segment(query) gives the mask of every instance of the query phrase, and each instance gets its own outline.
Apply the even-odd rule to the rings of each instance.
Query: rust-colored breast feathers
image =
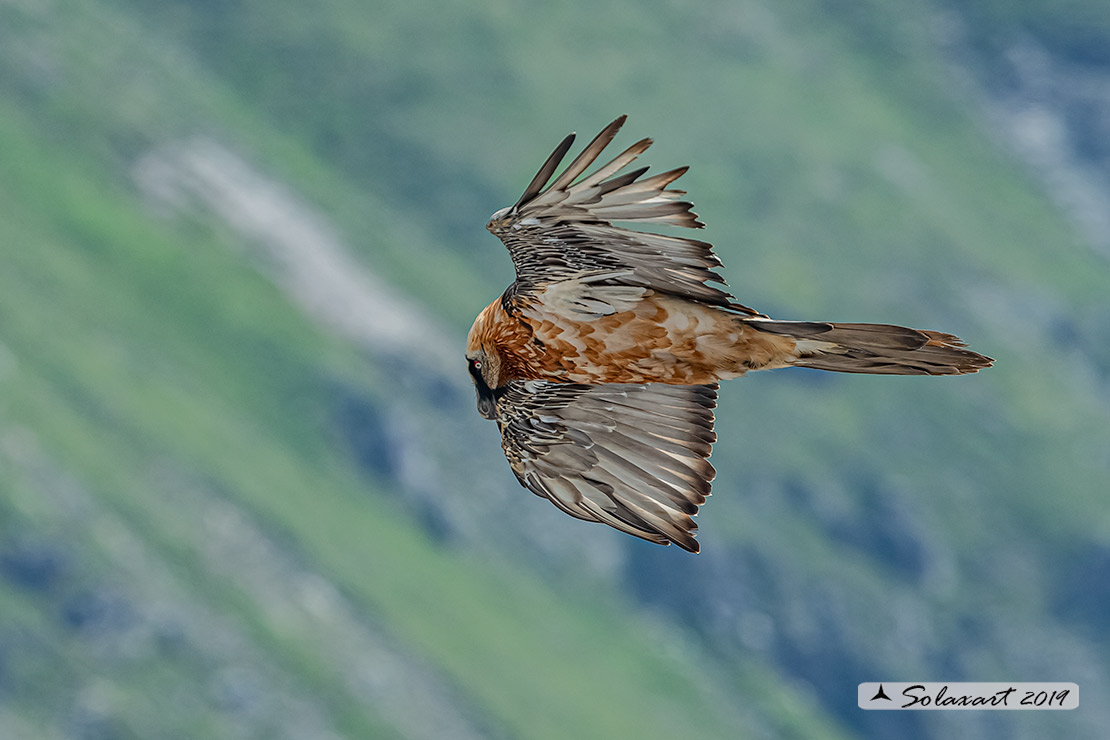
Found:
[[[587,319],[578,316],[551,312],[547,306],[537,303],[522,311],[522,319],[531,325],[534,345],[542,345],[543,351],[528,368],[528,377],[556,378],[578,383],[662,383],[688,385],[713,383],[720,379],[740,375],[753,368],[781,365],[793,350],[793,339],[762,335],[745,326],[733,316],[717,308],[649,293],[624,310]]]
[[[621,306],[622,310],[596,315],[568,312],[538,300],[519,306],[519,315],[510,314],[496,301],[484,310],[475,328],[475,340],[494,357],[499,369],[498,386],[513,380],[545,379],[584,384],[617,383],[660,383],[684,385],[708,384],[744,374],[748,370],[785,366],[794,355],[795,340],[757,331],[721,309],[648,292],[638,300]]]

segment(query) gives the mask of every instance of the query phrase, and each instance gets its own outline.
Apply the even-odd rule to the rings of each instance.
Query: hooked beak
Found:
[[[477,406],[479,414],[485,419],[492,420],[496,420],[496,400],[492,391],[484,384],[476,385],[477,401]]]
[[[500,394],[489,386],[480,369],[479,363],[471,358],[468,362],[468,369],[477,394],[477,406],[479,414],[484,418],[490,420],[495,420],[497,416],[497,399]]]

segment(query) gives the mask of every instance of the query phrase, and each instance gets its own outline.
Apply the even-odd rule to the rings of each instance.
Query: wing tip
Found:
[[[691,530],[674,533],[665,532],[660,528],[646,529],[638,526],[633,529],[622,530],[638,538],[661,546],[668,547],[673,544],[682,549],[693,554],[700,554],[700,543],[696,538],[697,525],[693,524]],[[620,528],[613,527],[619,531]]]
[[[514,213],[521,207],[541,193],[574,143],[576,136],[576,132],[571,132],[564,137],[560,143],[552,152],[528,185],[516,203],[509,210]]]
[[[695,555],[700,554],[700,544],[692,535],[687,542],[679,541],[674,542],[681,548]]]

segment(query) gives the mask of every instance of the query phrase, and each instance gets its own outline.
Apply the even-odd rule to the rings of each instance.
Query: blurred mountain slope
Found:
[[[1110,274],[1001,143],[983,134],[969,101],[952,92],[922,37],[880,47],[820,4],[609,4],[584,15],[569,5],[320,3],[310,14],[294,2],[117,2],[0,4],[0,208],[0,421],[3,431],[0,692],[4,736],[666,736],[678,734],[837,737],[894,731],[910,737],[1007,734],[1031,737],[1065,725],[1073,737],[1098,737],[1099,708],[1064,718],[862,717],[854,707],[854,683],[886,677],[1079,681],[1093,695],[1106,686],[1105,612],[1098,607],[1108,536]],[[895,321],[954,331],[1000,361],[988,374],[949,380],[852,378],[793,372],[747,378],[724,390],[716,494],[702,517],[706,555],[693,559],[570,520],[514,487],[491,428],[476,420],[465,380],[448,365],[474,312],[512,277],[504,250],[480,228],[487,213],[511,200],[568,127],[587,136],[620,112],[632,113],[627,137],[656,136],[650,164],[695,166],[685,178],[741,300],[781,317]],[[357,314],[394,308],[372,327]]]
[[[555,599],[508,559],[496,566],[444,546],[363,476],[341,422],[353,416],[363,431],[382,426],[394,384],[372,388],[377,373],[420,373],[386,345],[380,367],[313,325],[256,269],[263,255],[244,251],[236,227],[190,207],[174,218],[137,187],[135,168],[158,141],[174,142],[177,126],[213,133],[214,124],[195,115],[160,126],[162,111],[129,105],[151,91],[192,84],[198,107],[220,105],[219,91],[163,62],[136,69],[147,43],[125,17],[99,7],[56,16],[56,9],[6,9],[5,28],[20,32],[17,45],[53,70],[43,78],[16,62],[7,68],[4,122],[3,268],[4,569],[4,631],[5,736],[365,736],[455,737],[588,735],[607,727],[658,737],[693,728],[710,736],[739,733],[750,724],[682,654],[649,649],[667,634],[573,583]],[[394,476],[403,442],[385,437],[382,462],[367,465],[382,486],[404,487]],[[108,102],[83,79],[92,69],[119,81]],[[460,392],[448,381],[437,381],[451,408],[461,412]],[[634,705],[652,695],[651,707],[630,716],[607,707]],[[112,32],[117,46],[81,45]],[[151,75],[127,86],[126,72]]]

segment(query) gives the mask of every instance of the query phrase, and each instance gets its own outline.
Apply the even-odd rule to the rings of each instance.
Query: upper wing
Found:
[[[506,309],[511,311],[515,301],[537,293],[547,284],[589,275],[591,284],[638,286],[755,314],[752,310],[734,303],[731,294],[707,283],[725,284],[723,278],[712,269],[721,265],[708,242],[630,230],[612,225],[615,220],[703,228],[689,202],[681,200],[686,191],[667,188],[688,169],[684,166],[641,180],[647,166],[619,174],[653,143],[644,138],[584,178],[579,179],[611,141],[626,119],[623,115],[607,126],[554,181],[547,185],[575,138],[569,134],[548,158],[516,204],[495,213],[486,227],[504,242],[514,262],[517,278],[505,297]]]
[[[545,496],[566,513],[582,519],[601,522],[661,545],[673,542],[694,553],[700,548],[694,537],[697,527],[692,518],[710,493],[710,483],[716,473],[707,459],[716,438],[713,428],[717,385],[692,386],[609,384],[593,386],[537,381],[511,381],[498,399],[497,414],[505,454],[520,483],[538,495]]]

